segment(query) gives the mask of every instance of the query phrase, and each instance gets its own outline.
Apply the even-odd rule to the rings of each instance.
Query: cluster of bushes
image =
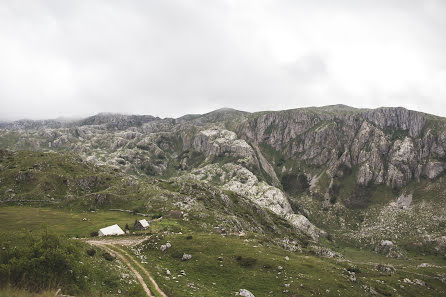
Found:
[[[79,243],[45,232],[41,236],[23,235],[19,246],[14,242],[2,240],[0,251],[0,286],[5,286],[10,285],[14,287],[23,288],[35,292],[45,289],[62,287],[72,293],[76,293],[84,291],[88,288],[88,281],[91,277],[91,267],[82,263],[83,253]]]

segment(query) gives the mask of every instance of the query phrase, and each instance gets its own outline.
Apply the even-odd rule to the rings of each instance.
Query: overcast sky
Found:
[[[114,112],[176,117],[189,113],[202,113],[223,107],[230,107],[248,111],[273,110],[334,104],[343,104],[360,107],[398,106],[446,116],[446,0],[315,0],[311,1],[259,0],[161,0],[122,1],[104,0],[39,1],[3,0],[0,4],[0,119],[45,118],[84,116],[102,112]]]

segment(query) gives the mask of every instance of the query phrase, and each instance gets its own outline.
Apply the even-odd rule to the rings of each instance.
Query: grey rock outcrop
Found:
[[[210,181],[214,180],[218,177],[223,189],[232,191],[248,198],[255,203],[270,210],[276,214],[283,217],[287,220],[300,231],[306,234],[316,241],[321,235],[325,235],[325,232],[316,227],[303,215],[294,213],[286,196],[280,189],[270,185],[263,181],[259,181],[257,177],[250,171],[246,168],[240,165],[232,163],[228,163],[220,167],[215,164],[205,166],[194,170],[189,174],[184,177],[191,178],[203,181],[205,180]]]
[[[203,152],[207,155],[220,155],[225,153],[234,155],[238,155],[244,157],[250,157],[254,154],[252,147],[244,140],[238,139],[236,133],[227,130],[217,129],[209,129],[207,130],[203,130],[199,132],[193,141],[193,148],[200,152]]]
[[[281,152],[288,158],[294,158],[304,161],[311,166],[317,166],[328,165],[328,172],[330,176],[336,175],[340,166],[353,167],[358,167],[356,178],[358,184],[364,186],[370,184],[384,184],[398,189],[413,179],[417,180],[422,176],[434,179],[442,173],[446,166],[444,161],[446,146],[446,121],[438,118],[427,118],[424,114],[402,108],[381,108],[373,110],[345,109],[338,107],[322,107],[266,113],[242,123],[238,133],[250,143],[264,143]],[[434,122],[436,126],[436,130],[426,127]]]

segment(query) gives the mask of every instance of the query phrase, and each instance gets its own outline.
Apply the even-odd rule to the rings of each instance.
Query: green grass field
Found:
[[[247,239],[234,236],[225,237],[215,234],[171,234],[159,239],[152,238],[149,242],[142,244],[140,248],[149,261],[148,267],[156,270],[155,279],[170,296],[190,296],[192,291],[193,296],[231,296],[240,289],[249,289],[256,297],[263,296],[371,296],[370,287],[380,296],[439,296],[446,293],[444,284],[438,279],[438,275],[446,272],[445,268],[429,268],[417,269],[416,265],[429,259],[407,260],[393,260],[365,251],[349,251],[347,258],[343,260],[324,258],[306,254],[294,253],[264,242],[262,238],[251,237]],[[394,275],[377,271],[376,265],[391,263],[396,267]],[[423,280],[427,286],[406,284],[402,281],[406,278]],[[159,247],[168,241],[173,246],[165,252],[161,252]],[[180,261],[183,253],[192,254],[192,259],[188,261]],[[355,272],[357,281],[350,281],[348,270]],[[185,276],[180,276],[180,270],[185,270]],[[170,270],[171,276],[166,276],[166,269]]]
[[[79,212],[73,212],[62,210],[47,208],[39,208],[15,206],[9,206],[7,207],[0,207],[0,223],[2,226],[2,232],[14,232],[18,230],[23,230],[36,231],[40,229],[42,224],[46,224],[49,230],[57,234],[64,235],[71,237],[77,236],[82,237],[89,236],[92,231],[97,231],[101,228],[114,224],[118,224],[123,230],[126,224],[133,226],[135,219],[142,219],[142,217],[136,216],[129,213],[113,211]],[[88,221],[83,221],[84,217]]]
[[[0,297],[52,297],[56,296],[56,290],[52,290],[44,292],[38,293],[31,293],[28,291],[18,289],[10,288],[3,288],[1,289],[0,290]]]
[[[185,296],[230,296],[241,289],[249,289],[256,297],[267,296],[369,296],[375,290],[379,296],[440,296],[446,294],[445,285],[440,281],[441,275],[446,275],[445,266],[417,268],[419,264],[426,262],[444,266],[446,261],[422,256],[409,259],[390,259],[372,252],[346,248],[339,250],[345,255],[345,259],[332,259],[288,251],[279,247],[265,236],[248,233],[246,237],[230,236],[222,236],[218,234],[194,232],[188,222],[175,219],[166,219],[154,223],[146,233],[153,234],[148,241],[128,251],[146,256],[148,263],[143,264],[152,274],[160,286],[170,297]],[[137,216],[127,213],[108,211],[86,212],[72,212],[58,209],[9,206],[0,208],[0,222],[3,227],[3,233],[10,234],[19,230],[28,230],[38,233],[43,222],[53,233],[71,236],[86,236],[102,227],[117,223],[123,228],[126,224],[132,225]],[[397,271],[393,274],[384,273],[377,270],[376,264],[392,264]],[[22,297],[24,293],[10,289],[2,289],[0,296],[13,296]],[[422,280],[426,286],[404,283],[405,278]],[[169,241],[172,247],[165,252],[160,252],[160,246]],[[192,259],[188,261],[181,261],[183,253],[192,254]],[[357,281],[351,281],[349,271],[355,271]],[[171,275],[166,276],[166,269],[170,269]],[[180,276],[180,270],[185,270],[185,275]]]

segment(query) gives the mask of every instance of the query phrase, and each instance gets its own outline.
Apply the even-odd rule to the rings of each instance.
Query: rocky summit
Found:
[[[142,214],[176,217],[185,222],[195,222],[201,231],[226,235],[253,233],[263,234],[281,248],[294,253],[311,253],[318,256],[346,261],[352,250],[366,250],[374,255],[388,259],[389,263],[375,263],[383,274],[393,275],[400,267],[394,261],[420,256],[446,257],[446,119],[399,107],[386,107],[375,109],[359,109],[342,105],[249,113],[226,108],[200,115],[188,115],[178,118],[161,118],[145,115],[100,114],[84,119],[4,122],[0,124],[0,147],[2,151],[0,198],[2,204],[25,204],[33,200],[56,205],[60,208],[101,209],[130,209],[129,204]],[[361,283],[361,294],[389,296],[408,286],[430,289],[425,280],[413,280],[415,273],[408,283],[402,277],[398,285],[389,285]],[[256,289],[233,287],[233,293],[242,296],[299,296],[285,294],[293,281],[289,277],[280,294],[255,293]],[[432,290],[443,293],[445,274],[433,272],[427,275],[441,285],[431,285]],[[349,267],[344,277],[350,282],[359,283],[361,274]],[[182,265],[191,265],[197,258],[186,250],[181,252]],[[21,159],[30,157],[34,160],[22,168],[18,168]],[[170,279],[172,269],[158,263],[169,275],[161,279]],[[241,258],[235,261],[250,267],[250,260]],[[301,280],[297,280],[300,289],[308,286]],[[328,288],[325,292],[328,296],[337,290]],[[157,242],[152,238],[149,246],[157,247]],[[225,256],[221,255],[218,261],[224,263]],[[53,165],[51,159],[61,161]],[[195,282],[189,290],[198,286]]]

